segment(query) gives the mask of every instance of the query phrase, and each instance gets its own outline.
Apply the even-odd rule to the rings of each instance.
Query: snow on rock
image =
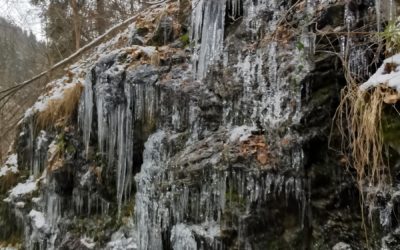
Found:
[[[230,131],[229,141],[231,142],[235,142],[239,140],[241,142],[246,141],[251,135],[251,131],[255,131],[255,127],[243,126],[238,126],[240,127],[236,127]]]
[[[197,244],[194,236],[191,229],[187,225],[183,224],[177,224],[172,228],[171,233],[171,241],[173,245],[173,249],[197,250]]]
[[[24,208],[25,206],[25,202],[18,202],[14,205],[18,208]]]
[[[111,240],[107,245],[106,249],[113,250],[134,250],[138,249],[137,243],[136,243],[134,238],[132,237],[127,237],[123,232],[119,231],[118,231],[112,235]]]
[[[18,159],[17,154],[13,154],[9,156],[3,167],[0,168],[0,177],[7,175],[8,172],[17,173],[18,173]]]
[[[400,91],[400,53],[395,55],[384,60],[384,61],[380,68],[376,72],[376,73],[371,76],[368,81],[360,85],[360,89],[364,91],[370,88],[375,87],[381,84],[384,84],[399,91]]]
[[[46,225],[45,222],[45,218],[43,213],[32,209],[29,214],[29,217],[32,219],[33,223],[32,223],[36,228],[37,229],[41,229]]]
[[[7,246],[6,247],[0,246],[0,250],[16,250],[21,249],[19,247]]]
[[[48,107],[48,103],[52,100],[57,100],[62,99],[64,95],[64,91],[70,88],[72,88],[76,86],[76,84],[80,84],[84,82],[84,79],[80,78],[73,78],[71,83],[69,78],[65,77],[62,78],[54,81],[47,84],[46,88],[51,88],[51,90],[43,95],[40,96],[35,104],[30,108],[26,111],[24,116],[25,118],[29,117],[38,112],[44,111]]]
[[[192,250],[198,249],[197,244],[195,238],[195,234],[202,237],[207,241],[208,245],[212,246],[215,238],[219,236],[221,231],[220,227],[218,223],[214,221],[210,222],[205,222],[199,225],[194,225],[178,224],[174,226],[171,232],[171,240],[174,249],[183,249]]]
[[[137,240],[136,236],[137,234],[134,222],[134,219],[131,217],[126,220],[125,221],[123,226],[117,231],[112,234],[111,239],[107,244],[105,248],[107,250],[136,250],[138,249]]]
[[[24,183],[20,183],[11,190],[9,196],[12,200],[13,199],[17,198],[26,194],[32,193],[33,191],[37,190],[37,183],[33,176],[32,176]]]
[[[92,238],[84,237],[80,239],[81,244],[85,246],[86,248],[90,249],[94,249],[94,248],[96,244],[93,240]]]

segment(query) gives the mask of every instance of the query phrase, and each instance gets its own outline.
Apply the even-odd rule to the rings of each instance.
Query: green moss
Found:
[[[63,133],[61,133],[57,135],[57,139],[56,142],[57,148],[61,151],[59,152],[64,152],[65,150],[66,145],[65,134]]]
[[[188,33],[185,34],[180,37],[180,40],[184,45],[186,48],[190,43],[190,38]]]
[[[119,228],[119,224],[115,218],[107,216],[93,215],[89,217],[75,218],[73,223],[70,226],[69,231],[74,234],[79,235],[86,235],[92,238],[97,242],[101,244],[105,244],[109,239],[105,232],[110,231],[115,231]]]
[[[400,50],[400,29],[398,21],[390,21],[385,28],[383,32],[380,33],[380,36],[385,40],[386,44],[386,49],[389,54],[394,54],[399,52]]]
[[[75,154],[76,152],[76,147],[75,149],[74,145],[70,144],[68,144],[65,150],[66,153],[71,154]]]
[[[122,208],[121,213],[121,217],[132,217],[134,216],[135,200],[136,199],[131,199],[130,201],[125,204]]]
[[[400,152],[400,117],[397,113],[395,114],[391,112],[384,112],[382,122],[382,126],[384,143],[389,145],[395,149]]]
[[[296,48],[301,51],[302,50],[304,50],[304,44],[302,42],[298,41],[296,44]]]

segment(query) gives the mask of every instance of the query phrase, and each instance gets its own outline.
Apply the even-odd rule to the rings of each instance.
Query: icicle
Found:
[[[84,90],[84,91],[81,98],[79,110],[79,116],[78,118],[81,129],[83,132],[83,141],[85,146],[86,156],[87,157],[88,157],[90,138],[92,125],[92,121],[93,117],[92,118],[93,110],[93,92],[92,79],[88,76],[85,81]]]
[[[48,144],[48,140],[46,132],[42,130],[42,132],[41,130],[38,137],[37,137],[34,149],[33,162],[33,168],[32,173],[35,177],[39,177],[45,166],[46,161]]]
[[[380,0],[375,0],[375,6],[376,16],[377,30],[378,34],[380,32],[381,18],[381,4]]]
[[[138,241],[139,249],[162,249],[161,224],[161,220],[169,212],[162,207],[162,203],[158,200],[155,180],[157,180],[157,177],[162,176],[164,165],[162,142],[165,137],[165,133],[161,131],[151,135],[145,145],[145,149],[143,155],[143,162],[140,173],[135,177],[137,186],[137,190],[135,206],[135,211],[138,229]]]
[[[213,63],[217,56],[221,53],[223,48],[224,30],[225,6],[226,1],[197,0],[192,2],[192,7],[193,11],[192,16],[192,29],[191,33],[192,40],[195,43],[194,48],[193,62],[195,73],[197,79],[202,79],[205,75],[209,65]]]
[[[243,14],[241,8],[242,3],[243,5],[243,0],[227,0],[227,7],[229,11],[230,16],[233,20],[237,18],[241,15]]]
[[[131,183],[133,163],[132,161],[133,157],[133,116],[132,111],[133,91],[131,85],[125,85],[125,95],[127,99],[126,107],[119,106],[117,114],[118,114],[118,155],[117,188],[117,198],[119,210],[118,213],[120,213],[121,205],[123,200],[125,194],[125,199],[129,198],[128,195],[131,188]]]

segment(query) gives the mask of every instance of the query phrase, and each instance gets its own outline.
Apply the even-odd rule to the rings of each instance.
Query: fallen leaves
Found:
[[[270,156],[268,146],[266,143],[265,138],[263,135],[252,135],[254,136],[250,136],[248,140],[242,142],[240,146],[240,155],[248,157],[249,156],[255,156],[258,162],[263,166],[267,165],[270,161]]]

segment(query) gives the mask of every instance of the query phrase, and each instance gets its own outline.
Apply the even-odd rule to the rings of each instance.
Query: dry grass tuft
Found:
[[[350,82],[351,83],[342,90],[341,101],[335,117],[337,126],[342,137],[342,143],[341,148],[346,160],[346,165],[355,169],[357,173],[357,182],[361,192],[364,186],[370,186],[383,188],[390,183],[390,179],[388,166],[385,164],[383,156],[383,135],[381,122],[383,106],[386,96],[388,96],[388,89],[380,86],[368,91],[361,91],[356,83]]]
[[[365,204],[369,205],[374,204],[376,197],[374,194],[377,190],[385,190],[391,182],[389,167],[385,162],[383,155],[383,133],[381,121],[385,97],[393,94],[385,87],[380,86],[368,91],[361,91],[353,78],[347,78],[348,85],[342,90],[341,97],[341,101],[334,118],[338,129],[342,137],[341,143],[341,152],[343,156],[340,163],[348,168],[353,168],[356,172],[356,180],[360,194],[360,199],[362,223],[367,244],[369,236],[363,208]]]
[[[78,83],[72,87],[65,89],[63,95],[62,99],[55,99],[49,101],[45,110],[37,114],[36,119],[36,127],[40,130],[48,128],[52,126],[63,127],[67,125],[71,120],[76,113],[78,108],[79,102],[83,88],[82,84]]]

